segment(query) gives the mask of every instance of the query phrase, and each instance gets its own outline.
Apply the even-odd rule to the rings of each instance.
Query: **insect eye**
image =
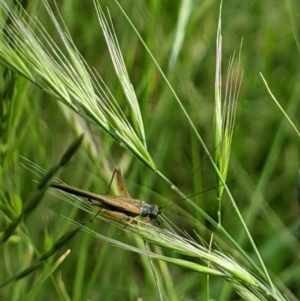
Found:
[[[159,214],[161,214],[161,207],[159,207],[155,205],[155,206],[152,207],[150,212],[149,217],[152,219],[156,219]]]

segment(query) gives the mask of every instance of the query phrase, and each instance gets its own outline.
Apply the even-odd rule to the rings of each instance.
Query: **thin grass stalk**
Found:
[[[23,301],[30,300],[34,300],[33,297],[36,296],[36,295],[41,288],[42,284],[49,278],[49,276],[53,275],[54,271],[57,269],[70,253],[70,249],[69,249],[56,260],[54,264],[53,263],[50,267],[46,267],[43,272],[39,278],[35,283],[35,284],[28,293],[24,296]],[[68,297],[67,299],[65,295],[62,299],[66,300],[70,300]]]
[[[181,1],[178,17],[175,35],[174,41],[172,46],[172,50],[169,62],[169,70],[172,70],[176,63],[179,54],[183,44],[187,29],[188,22],[191,16],[193,9],[193,4],[194,4],[192,0],[183,0],[185,1]]]
[[[272,282],[262,259],[260,255],[253,239],[249,231],[233,198],[215,162],[201,136],[198,132],[195,126],[181,102],[175,91],[149,49],[136,28],[126,13],[122,8],[120,4],[115,0],[116,3],[142,43],[151,58],[161,74],[161,75],[170,89],[176,100],[180,108],[183,112],[189,124],[204,150],[216,172],[216,173],[226,192],[237,215],[248,238],[263,269],[263,273],[268,280],[269,284],[272,285]],[[240,247],[232,237],[227,233],[225,229],[213,223],[212,223],[215,227],[229,239],[233,245],[241,251]],[[171,183],[160,171],[156,171],[157,174],[170,185],[171,188],[180,195],[183,196],[183,195],[176,186]],[[242,250],[242,254],[260,271],[261,271],[250,257]],[[204,211],[197,209],[208,221],[212,220]],[[189,203],[193,206],[192,201]]]
[[[267,82],[263,76],[261,72],[260,75],[265,85],[267,90],[269,93],[271,97],[282,113],[287,120],[288,122],[292,127],[298,136],[300,137],[300,132],[296,127],[295,125],[289,117],[285,111],[275,97],[272,93],[271,90],[268,85]]]
[[[148,255],[149,262],[152,272],[154,279],[155,284],[158,296],[159,296],[159,300],[163,301],[163,298],[161,290],[159,284],[158,279],[153,263],[152,259]],[[149,253],[150,253],[150,250],[148,244],[144,239],[143,242],[143,243],[145,247],[146,252]]]

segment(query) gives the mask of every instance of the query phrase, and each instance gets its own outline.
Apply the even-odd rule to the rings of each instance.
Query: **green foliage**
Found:
[[[120,1],[122,7],[161,67],[173,89],[171,90],[117,4],[111,1],[99,1],[106,17],[108,8],[124,60],[115,52],[113,65],[92,1],[65,1],[57,4],[66,26],[62,31],[51,21],[42,1],[29,1],[26,10],[29,16],[37,16],[44,29],[35,20],[35,26],[19,7],[19,11],[32,26],[26,28],[15,42],[7,39],[7,25],[14,24],[2,10],[0,15],[1,35],[0,48],[1,70],[1,161],[0,230],[2,235],[10,224],[15,225],[1,246],[0,284],[12,279],[0,292],[4,300],[65,300],[158,300],[156,281],[164,300],[232,300],[240,298],[246,300],[283,299],[283,293],[292,301],[300,298],[298,283],[299,267],[299,243],[296,237],[298,222],[298,206],[295,194],[299,162],[297,134],[272,100],[259,73],[263,75],[271,91],[293,122],[299,114],[299,47],[297,12],[300,8],[297,0],[274,4],[263,1],[241,2],[225,1],[222,10],[222,60],[218,60],[219,84],[224,83],[215,98],[225,99],[226,69],[229,64],[231,74],[237,74],[238,68],[244,69],[244,77],[238,99],[233,138],[231,124],[224,137],[220,136],[221,123],[216,141],[216,113],[214,102],[216,55],[219,3],[215,1],[185,1],[180,2],[168,1]],[[60,171],[59,177],[66,183],[101,194],[105,193],[113,168],[120,165],[132,197],[165,206],[161,228],[132,224],[125,228],[123,223],[101,220],[93,225],[86,225],[79,234],[74,223],[89,220],[88,214],[48,193],[36,203],[28,216],[21,215],[26,208],[32,208],[29,201],[39,179],[19,163],[22,155],[47,171],[59,161],[68,144],[83,132],[85,137],[75,157]],[[223,180],[216,176],[216,167],[226,181],[235,180],[228,185],[233,198],[220,187],[184,200],[174,195],[177,186],[188,196],[222,184]],[[239,50],[242,37],[241,66],[230,60],[232,53]],[[217,156],[216,165],[212,166],[201,141]],[[222,206],[222,224],[217,215],[218,203]],[[103,80],[93,81],[94,68]],[[33,43],[36,38],[43,42],[43,50]],[[110,53],[116,46],[116,40],[110,40]],[[186,111],[186,115],[175,100],[177,96]],[[152,250],[145,252],[143,242],[147,242]],[[49,2],[61,25],[55,5]],[[102,19],[109,37],[110,25]],[[149,261],[150,256],[153,261],[155,277]],[[66,38],[62,40],[66,27],[68,31]],[[8,1],[0,0],[2,8]],[[55,56],[55,64],[48,58]],[[28,43],[22,43],[25,34]],[[68,248],[72,251],[66,258]],[[259,251],[262,261],[256,256]],[[91,213],[89,209],[77,206]]]

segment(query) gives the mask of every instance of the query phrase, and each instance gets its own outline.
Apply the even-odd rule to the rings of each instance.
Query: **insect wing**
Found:
[[[142,203],[140,200],[132,199],[128,197],[122,196],[117,196],[101,195],[87,191],[82,190],[71,186],[54,183],[50,185],[52,187],[80,197],[87,198],[93,205],[115,211],[119,211],[125,213],[129,216],[136,216],[141,214]]]
[[[119,196],[130,197],[130,195],[126,187],[126,185],[123,177],[121,173],[121,169],[120,168],[116,168],[115,171],[117,180],[117,184],[118,194]]]
[[[128,215],[133,217],[136,216],[141,215],[141,211],[142,203],[140,200],[134,199],[128,197],[120,196],[114,196],[98,195],[98,198],[101,198],[102,203],[108,207],[111,210],[122,212]]]

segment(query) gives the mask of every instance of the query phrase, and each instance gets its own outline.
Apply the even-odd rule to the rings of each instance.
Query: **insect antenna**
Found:
[[[186,180],[179,186],[181,187],[172,187],[172,188],[174,191],[172,197],[168,199],[167,203],[162,207],[163,210],[170,206],[170,203],[172,203],[174,199],[176,194],[178,194],[178,191],[182,191],[182,190],[194,177],[197,172],[202,169],[205,164],[209,161],[209,157],[213,157],[220,146],[221,146],[222,142],[222,141],[213,149],[212,153],[211,151],[209,156],[207,153],[204,157],[204,159],[200,165],[192,172],[190,176],[186,178]],[[205,192],[210,191],[219,187],[223,186],[225,186],[221,184],[219,185],[215,185],[215,186],[200,192],[194,194],[194,196],[199,195]],[[183,200],[188,198],[190,197],[185,197],[187,198],[181,199]]]
[[[190,199],[194,197],[205,193],[211,191],[215,190],[216,188],[224,186],[224,184],[220,184],[211,187],[192,194],[188,195],[185,197],[180,199],[178,202],[174,201],[176,192],[173,193],[173,199],[169,199],[165,205],[159,208],[163,211],[167,208],[169,208],[174,205],[179,205],[179,202],[181,202],[185,200]],[[225,182],[225,185],[231,184],[241,180],[245,176],[242,176],[237,179],[235,178]],[[249,176],[249,172],[247,170],[246,173],[245,177],[247,177]],[[299,198],[300,196],[300,185],[299,187]],[[199,170],[199,168],[197,168],[195,172],[193,174]],[[300,170],[299,172],[299,180],[300,178]],[[183,184],[185,184],[189,181],[187,181]],[[181,190],[181,188],[177,188],[180,190]]]

